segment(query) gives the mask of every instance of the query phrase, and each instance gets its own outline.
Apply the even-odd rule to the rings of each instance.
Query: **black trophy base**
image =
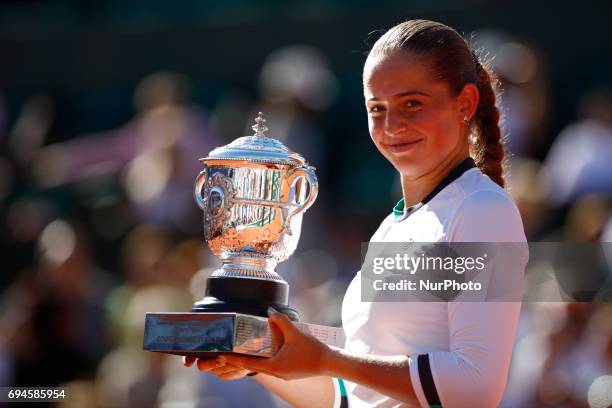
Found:
[[[277,311],[286,315],[293,321],[299,321],[299,315],[297,311],[289,306],[277,304],[267,304],[262,305],[239,303],[225,302],[212,297],[205,297],[204,299],[194,304],[192,308],[192,312],[199,313],[237,313],[263,317],[268,317],[268,307],[272,307],[277,310]]]
[[[192,308],[192,312],[216,313],[225,312],[232,312],[264,317],[268,316],[267,310],[269,306],[288,316],[292,321],[299,321],[299,315],[296,310],[288,306],[288,297],[289,287],[286,282],[272,281],[257,279],[215,277],[207,279],[207,288],[205,298],[195,303]]]

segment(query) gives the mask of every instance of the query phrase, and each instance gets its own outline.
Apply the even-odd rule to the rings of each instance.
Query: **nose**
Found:
[[[390,110],[389,110],[385,116],[384,130],[386,135],[391,136],[395,136],[402,133],[406,131],[407,127],[405,122],[401,115]]]

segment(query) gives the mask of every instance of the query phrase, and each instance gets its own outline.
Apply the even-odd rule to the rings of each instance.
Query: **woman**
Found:
[[[373,236],[370,242],[525,242],[521,219],[515,206],[504,190],[502,162],[504,156],[492,77],[462,37],[453,29],[437,22],[413,20],[394,26],[375,43],[365,63],[363,81],[370,134],[375,145],[401,175],[403,198]],[[348,396],[348,406],[404,406],[493,407],[499,404],[505,387],[521,302],[474,303],[464,302],[360,302],[360,272],[347,290],[342,307],[342,320],[347,339],[345,349],[333,349],[298,331],[287,317],[272,310],[270,316],[271,326],[282,333],[284,342],[277,355],[267,359],[238,355],[224,355],[215,360],[197,360],[198,368],[228,380],[255,373],[255,379],[295,406],[329,407],[339,405],[340,395]],[[194,359],[185,359],[185,365],[193,365]],[[527,254],[521,264],[524,269]]]

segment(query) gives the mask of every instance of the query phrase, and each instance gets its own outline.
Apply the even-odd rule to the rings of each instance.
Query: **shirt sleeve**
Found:
[[[346,385],[343,379],[339,378],[332,377],[332,381],[334,388],[334,397],[333,408],[348,408],[348,399],[346,389]]]
[[[425,355],[413,356],[410,369],[416,394],[422,406],[428,406],[436,403],[431,400],[437,398],[444,408],[483,407],[497,407],[502,398],[505,389],[521,305],[521,301],[495,302],[468,302],[452,301],[447,304],[449,332],[449,351],[430,352]],[[516,207],[509,197],[502,192],[482,191],[474,193],[463,200],[456,212],[450,231],[450,242],[526,242],[520,215]],[[523,274],[528,258],[528,251],[526,243],[520,261],[516,263]]]
[[[334,391],[334,395],[333,408],[340,408],[341,394],[339,384],[339,380],[336,378],[332,378],[333,387]]]

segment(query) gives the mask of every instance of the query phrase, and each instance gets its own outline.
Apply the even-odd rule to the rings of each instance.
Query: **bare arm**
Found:
[[[293,380],[285,380],[261,373],[253,378],[263,385],[269,390],[293,406],[300,408],[321,407],[333,407],[335,395],[334,388],[331,377],[319,376]]]
[[[331,349],[326,355],[322,370],[324,374],[343,379],[363,385],[385,395],[400,401],[418,403],[412,383],[409,368],[409,358],[405,356],[356,355],[341,349]]]
[[[299,379],[290,380],[286,380],[262,373],[258,373],[253,378],[273,393],[293,406],[300,408],[321,407],[333,407],[335,398],[334,384],[331,377],[323,376],[317,376]],[[244,378],[250,371],[220,362],[214,359],[197,359],[197,366],[200,371],[209,372],[224,380],[234,380]],[[195,363],[195,358],[186,358],[184,360],[184,364],[189,367]]]

